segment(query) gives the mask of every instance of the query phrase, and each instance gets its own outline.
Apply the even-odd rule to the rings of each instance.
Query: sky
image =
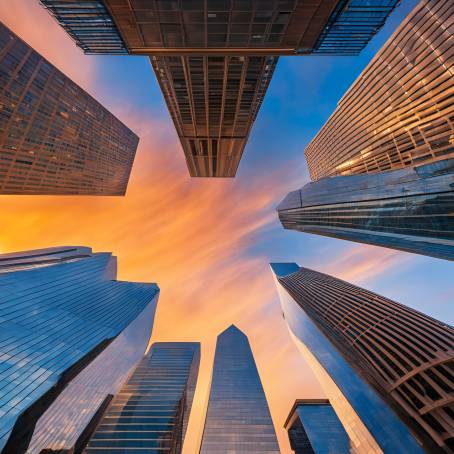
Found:
[[[309,181],[303,150],[336,107],[337,102],[416,2],[412,0],[403,0],[382,30],[358,57],[281,57],[246,148],[235,179],[191,179],[188,174],[182,149],[147,57],[125,56],[85,56],[36,0],[8,0],[0,3],[0,19],[18,35],[93,96],[141,137],[126,197],[0,196],[0,253],[62,245],[87,245],[98,251],[111,251],[118,257],[119,279],[158,283],[161,290],[151,341],[202,341],[202,357],[199,378],[183,454],[196,454],[202,432],[216,336],[233,322],[248,335],[267,397],[283,454],[291,454],[283,424],[295,399],[324,397],[321,389],[291,339],[282,316],[269,262],[290,261],[347,280],[452,324],[454,316],[448,305],[454,298],[454,264],[445,261],[382,248],[284,230],[279,223],[275,208],[286,194]]]

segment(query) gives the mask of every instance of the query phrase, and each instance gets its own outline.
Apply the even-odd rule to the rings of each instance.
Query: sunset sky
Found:
[[[87,245],[98,251],[112,251],[119,259],[119,279],[157,283],[161,289],[152,341],[202,341],[201,369],[184,454],[196,454],[202,430],[216,336],[233,322],[249,336],[269,403],[283,454],[291,452],[282,426],[294,400],[298,398],[323,397],[322,391],[292,342],[282,317],[276,290],[268,265],[269,261],[291,261],[350,281],[450,323],[454,322],[453,312],[448,305],[454,298],[454,264],[445,261],[374,247],[283,230],[274,209],[285,194],[309,181],[303,150],[332,112],[341,96],[417,1],[403,0],[386,25],[359,57],[291,57],[281,58],[255,125],[235,179],[191,179],[188,174],[183,152],[148,59],[134,56],[85,56],[36,0],[10,0],[0,2],[0,18],[6,25],[93,96],[141,137],[126,197],[0,196],[0,253],[62,245]]]

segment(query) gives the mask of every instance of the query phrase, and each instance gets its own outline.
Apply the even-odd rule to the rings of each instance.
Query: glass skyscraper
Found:
[[[190,174],[196,177],[234,177],[249,135],[274,71],[279,55],[357,55],[380,28],[396,5],[398,0],[282,0],[170,0],[166,1],[84,0],[65,2],[58,0],[40,0],[86,54],[119,54],[124,53],[149,56],[154,70],[182,144]]]
[[[392,453],[451,452],[454,446],[454,416],[450,404],[454,387],[454,356],[452,348],[454,344],[454,329],[448,325],[386,298],[328,275],[300,267],[293,263],[271,264],[274,273],[284,315],[293,338],[320,381],[331,403],[342,422],[354,446],[362,452]]]
[[[139,139],[132,131],[86,92],[35,51],[4,25],[0,24],[0,194],[78,194],[101,195],[124,195],[126,190]]]
[[[280,453],[273,424],[264,392],[249,343],[248,337],[236,327],[232,325],[218,336],[216,347],[211,386],[200,454],[230,453],[245,454],[261,453],[276,454]]]
[[[162,453],[177,454],[181,452],[191,408],[197,379],[200,357],[200,344],[188,342],[158,342],[153,344],[149,352],[141,361],[119,393],[114,397],[95,430],[83,452],[85,454],[100,454],[104,453],[115,454],[154,454]]]
[[[451,27],[454,8],[453,0],[421,0],[366,67],[339,102],[337,108],[306,149],[305,153],[312,180],[333,175],[347,175],[363,173],[374,173],[427,163],[454,156],[454,124],[452,120],[454,112],[454,68],[452,57],[454,38]]]
[[[159,290],[155,284],[116,281],[116,258],[109,253],[93,253],[90,248],[67,246],[0,255],[0,450],[2,454],[39,453],[45,449],[70,450],[77,446],[87,427],[112,394],[116,392],[143,355],[150,336]]]
[[[447,159],[428,164],[373,174],[327,177],[307,184],[299,190],[290,192],[277,208],[281,222],[284,228],[401,250],[454,261],[454,217],[452,216],[454,207],[454,159]]]
[[[295,402],[285,423],[284,427],[288,433],[290,445],[295,454],[360,454],[362,453],[354,448],[347,434],[335,412],[327,399],[300,399]]]

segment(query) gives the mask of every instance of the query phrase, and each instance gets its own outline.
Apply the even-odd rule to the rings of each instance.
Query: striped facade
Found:
[[[176,128],[184,150],[190,175],[194,177],[234,177],[250,132],[259,110],[277,63],[277,57],[264,57],[260,56],[240,57],[236,56],[224,57],[204,57],[200,56],[182,57],[152,56],[151,62]]]
[[[147,355],[143,358],[126,383],[114,397],[95,430],[83,452],[85,454],[100,454],[104,453],[115,454],[180,454],[185,436],[197,379],[200,357],[200,344],[187,342],[159,342],[153,344]]]
[[[0,453],[5,454],[18,454],[26,452],[33,435],[29,453],[38,453],[43,449],[72,449],[101,404],[126,378],[130,370],[142,356],[149,337],[159,290],[157,285],[116,281],[116,258],[109,253],[94,253],[87,247],[62,247],[0,255],[0,397]],[[132,355],[128,359],[118,354],[123,347]]]
[[[372,407],[378,419],[384,416],[388,419],[375,427],[371,415],[366,415],[363,419],[373,436],[389,430],[397,435],[400,429],[399,424],[392,420],[392,413],[397,414],[418,441],[429,452],[450,452],[454,447],[454,415],[452,411],[454,384],[454,328],[405,306],[369,291],[322,273],[299,267],[295,264],[272,264],[278,285],[281,289],[281,302],[288,297],[296,306],[288,311],[284,302],[284,312],[289,326],[296,338],[310,345],[309,335],[302,333],[294,314],[304,313],[319,333],[336,351],[332,355],[340,354],[336,365],[328,352],[312,350],[324,369],[330,374],[345,397],[358,413],[369,411],[368,396],[373,389],[386,405],[393,410],[388,416],[377,407]],[[355,374],[372,389],[363,393],[362,403],[354,393]],[[342,363],[353,370],[348,381],[336,372],[330,373]],[[390,452],[411,452],[411,443],[400,434],[395,443],[405,443],[402,447]],[[388,435],[383,441],[388,442],[392,437]],[[380,444],[380,437],[375,439]]]
[[[454,6],[451,0],[421,0],[360,75],[340,101],[335,111],[305,150],[306,157],[312,181],[328,176],[379,172],[427,163],[454,156],[454,37],[452,33]]]

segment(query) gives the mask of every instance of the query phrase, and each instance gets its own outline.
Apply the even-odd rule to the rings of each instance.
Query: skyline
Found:
[[[124,200],[65,197],[0,197],[3,221],[0,249],[5,252],[70,243],[91,245],[95,251],[110,250],[119,257],[119,278],[159,282],[161,294],[152,340],[202,340],[202,371],[194,407],[199,413],[189,421],[193,428],[201,425],[200,410],[207,395],[207,367],[212,360],[216,335],[232,323],[238,324],[250,338],[283,452],[289,452],[282,426],[289,407],[296,397],[322,397],[322,393],[291,342],[280,316],[279,305],[268,266],[269,261],[294,261],[354,282],[449,323],[453,320],[446,303],[454,296],[454,289],[448,280],[452,264],[428,258],[281,230],[274,208],[288,191],[308,181],[302,151],[333,110],[337,101],[411,6],[405,1],[390,18],[384,29],[359,57],[330,59],[282,58],[254,127],[236,182],[194,182],[189,180],[178,140],[146,57],[85,57],[36,2],[15,0],[15,7],[0,6],[0,15],[8,26],[94,96],[142,138],[137,155],[128,192]],[[297,377],[289,377],[275,365],[298,368]],[[265,358],[271,325],[276,337],[271,344],[272,357]],[[302,110],[300,102],[305,92],[301,87],[314,91],[306,95],[307,106]],[[130,238],[124,237],[133,227],[136,233]],[[336,76],[339,80],[336,87],[330,86]],[[23,24],[15,23],[14,17],[21,17]],[[265,326],[262,334],[257,319]],[[173,329],[168,329],[170,319],[174,322]],[[204,320],[213,321],[206,328]],[[328,73],[319,77],[321,69]]]

